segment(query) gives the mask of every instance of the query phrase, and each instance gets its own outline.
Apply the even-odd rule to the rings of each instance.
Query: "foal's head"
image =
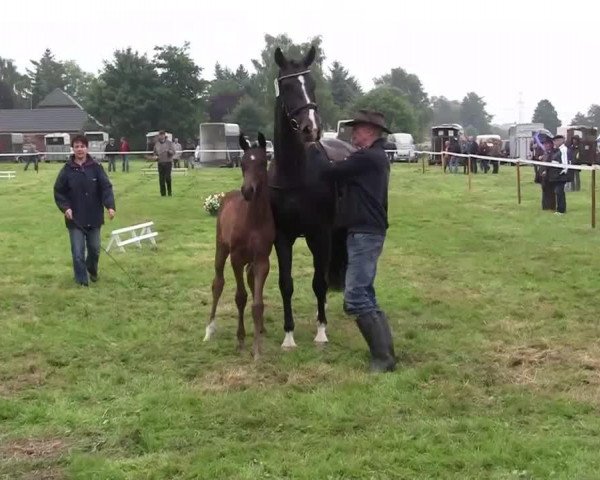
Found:
[[[314,142],[319,140],[321,132],[321,121],[318,111],[315,94],[315,83],[309,68],[316,56],[316,50],[314,45],[300,62],[286,58],[279,47],[275,52],[275,61],[279,68],[278,76],[276,80],[276,93],[279,97],[290,128],[297,133],[303,142]]]
[[[244,153],[241,162],[241,166],[243,174],[243,183],[241,188],[241,192],[245,200],[251,201],[267,188],[267,165],[266,142],[264,135],[260,132],[258,134],[258,144],[252,147],[241,132],[239,139],[240,146]]]

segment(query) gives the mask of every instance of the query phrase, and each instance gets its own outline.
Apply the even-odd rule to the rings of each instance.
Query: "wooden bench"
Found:
[[[155,248],[156,244],[155,237],[159,234],[151,230],[154,225],[153,221],[140,224],[111,231],[111,237],[108,245],[106,249],[108,251],[114,246],[118,247],[123,252],[125,251],[124,246],[136,243],[140,249],[142,247],[141,242],[148,239]],[[125,234],[130,234],[130,238],[121,239],[121,235]]]

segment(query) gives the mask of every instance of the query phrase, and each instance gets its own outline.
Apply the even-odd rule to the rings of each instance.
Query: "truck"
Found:
[[[199,166],[204,167],[231,167],[240,165],[241,153],[239,143],[240,128],[238,124],[228,123],[202,123],[199,127],[199,145],[200,149],[199,160]]]
[[[598,159],[597,151],[598,133],[598,129],[594,127],[577,125],[571,125],[573,126],[559,127],[556,133],[564,136],[567,145],[570,145],[574,136],[578,136],[580,140],[580,146],[578,159],[577,163],[591,165],[597,163]]]
[[[24,139],[23,134],[19,133],[7,133],[3,134],[0,134],[0,154],[6,154],[13,153],[18,154],[23,153]],[[0,161],[7,162],[13,162],[18,161],[18,155],[13,156],[1,156]]]
[[[444,151],[445,142],[454,139],[458,140],[464,133],[463,127],[459,124],[448,124],[435,125],[431,127],[431,152],[440,152]],[[442,162],[440,155],[430,155],[429,164],[441,164]]]
[[[531,152],[530,148],[534,132],[546,131],[543,123],[525,123],[523,124],[515,124],[509,128],[509,154],[510,158],[514,158],[527,159],[531,157]]]

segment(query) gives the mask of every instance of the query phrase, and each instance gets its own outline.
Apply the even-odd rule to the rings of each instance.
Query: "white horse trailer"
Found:
[[[45,161],[67,161],[72,152],[72,149],[70,145],[70,135],[67,133],[53,133],[44,135],[45,153]]]
[[[544,125],[541,123],[529,123],[527,124],[518,124],[514,125],[509,128],[509,147],[510,157],[513,158],[528,159],[531,155],[530,148],[533,132],[544,131]]]
[[[238,124],[226,123],[201,123],[199,129],[199,139],[200,153],[199,162],[201,167],[214,166],[232,166],[239,165],[241,158],[241,153],[239,145],[239,141],[240,129]]]
[[[101,161],[105,158],[104,151],[107,144],[108,144],[109,136],[107,132],[97,131],[93,131],[89,132],[83,132],[88,141],[88,148],[89,152],[103,152],[101,153],[96,153],[92,155],[97,161]]]

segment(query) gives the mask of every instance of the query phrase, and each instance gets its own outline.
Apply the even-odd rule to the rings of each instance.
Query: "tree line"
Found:
[[[19,72],[12,60],[0,58],[0,108],[34,108],[49,92],[58,87],[71,95],[115,136],[127,136],[135,147],[144,146],[145,132],[165,128],[183,140],[196,139],[200,122],[235,122],[252,138],[260,130],[272,135],[273,123],[274,80],[277,74],[273,51],[279,46],[289,56],[299,58],[312,45],[316,45],[318,53],[313,69],[320,112],[325,130],[336,130],[338,120],[349,118],[358,108],[371,108],[383,112],[392,131],[411,133],[417,139],[426,139],[431,124],[460,123],[468,135],[484,133],[504,133],[491,124],[493,116],[487,112],[485,99],[474,92],[468,92],[461,101],[427,95],[418,76],[400,67],[374,79],[374,87],[365,93],[356,79],[339,61],[333,61],[329,67],[325,67],[325,54],[320,35],[304,43],[295,43],[286,35],[273,36],[266,34],[264,47],[257,58],[252,60],[253,73],[240,64],[234,68],[216,63],[211,82],[205,79],[203,70],[191,57],[189,44],[156,46],[150,56],[128,48],[115,51],[111,59],[105,61],[97,75],[83,71],[74,60],[61,61],[48,49],[23,73]],[[553,132],[561,124],[554,108],[548,100],[541,100],[532,121],[541,121]],[[578,112],[573,123],[600,126],[600,106],[593,105],[586,116]]]

